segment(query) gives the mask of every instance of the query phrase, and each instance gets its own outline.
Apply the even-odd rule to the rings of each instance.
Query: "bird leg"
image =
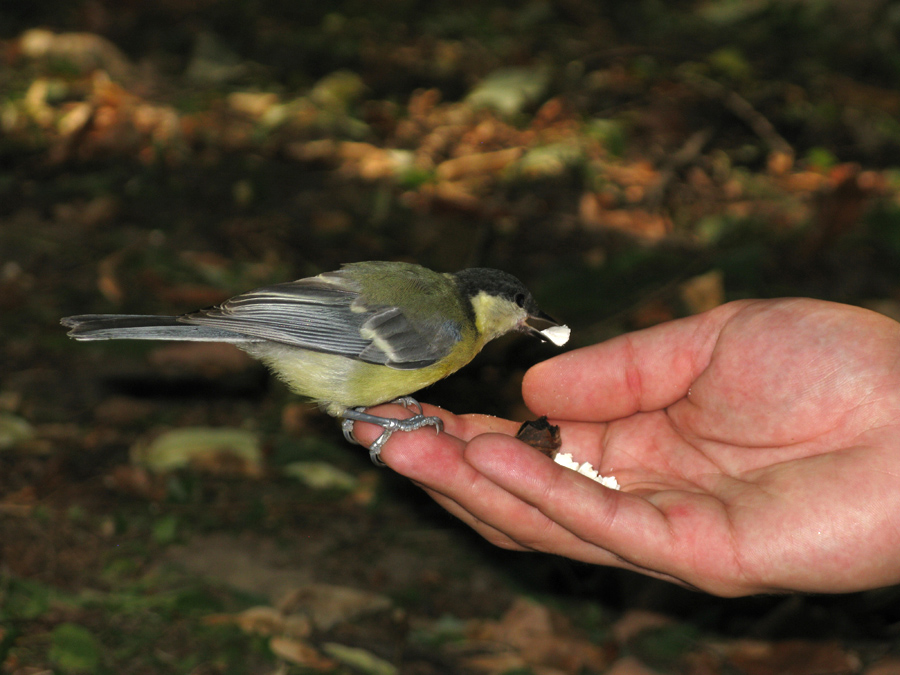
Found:
[[[421,404],[411,397],[405,396],[391,401],[409,409],[415,407],[419,412],[412,417],[404,419],[377,416],[364,412],[365,407],[348,408],[341,413],[342,421],[341,427],[345,437],[350,443],[358,444],[357,440],[353,437],[354,423],[358,421],[376,424],[384,429],[380,436],[372,443],[369,449],[370,458],[376,466],[385,466],[384,462],[380,458],[380,454],[383,447],[394,431],[414,431],[429,425],[435,427],[439,434],[443,429],[443,421],[437,416],[425,416]]]

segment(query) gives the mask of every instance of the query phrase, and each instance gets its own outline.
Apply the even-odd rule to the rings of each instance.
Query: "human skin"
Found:
[[[525,376],[522,395],[531,410],[560,426],[563,451],[619,480],[621,491],[610,490],[558,464],[513,437],[520,423],[481,415],[459,415],[426,405],[425,413],[442,417],[446,432],[436,435],[431,428],[393,435],[381,454],[384,463],[422,486],[437,502],[499,547],[553,553],[581,561],[630,569],[723,596],[785,591],[846,592],[900,583],[900,323],[861,308],[807,299],[737,301],[693,317],[673,321],[560,355],[533,367]],[[382,430],[358,422],[355,434],[368,445]],[[408,412],[396,406],[379,406],[374,414],[408,416]]]

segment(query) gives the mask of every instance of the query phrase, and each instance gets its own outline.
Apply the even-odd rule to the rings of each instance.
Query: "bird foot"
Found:
[[[381,450],[392,434],[396,431],[414,431],[427,426],[434,426],[438,434],[443,430],[443,421],[437,416],[425,416],[421,404],[411,397],[404,396],[390,402],[397,403],[409,409],[416,408],[419,412],[412,417],[404,419],[377,416],[364,412],[365,407],[347,408],[341,415],[343,419],[341,425],[344,436],[350,443],[359,444],[353,435],[354,424],[358,421],[376,424],[384,429],[380,436],[372,443],[369,449],[370,458],[376,466],[385,466],[384,462],[380,458]]]

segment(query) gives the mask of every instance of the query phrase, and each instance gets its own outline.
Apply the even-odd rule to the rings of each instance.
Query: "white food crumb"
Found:
[[[568,326],[564,325],[560,326],[553,326],[539,332],[543,335],[557,346],[562,346],[566,344],[570,338],[571,330]]]
[[[576,462],[570,453],[557,453],[554,458],[555,463],[578,472],[579,473],[586,476],[610,489],[619,490],[620,486],[615,477],[611,476],[605,477],[600,475],[589,462],[581,463]]]

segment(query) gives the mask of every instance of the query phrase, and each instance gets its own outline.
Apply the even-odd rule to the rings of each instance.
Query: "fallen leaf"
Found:
[[[279,98],[277,94],[272,92],[247,92],[239,91],[230,93],[226,98],[227,105],[233,110],[252,118],[257,119],[262,117],[274,106],[279,103]]]
[[[524,152],[524,148],[511,148],[497,151],[472,154],[447,160],[439,164],[435,170],[436,177],[441,181],[456,181],[473,174],[494,173],[499,172],[520,158]]]
[[[133,463],[147,468],[154,472],[162,472],[193,466],[213,472],[248,475],[260,475],[262,471],[262,451],[261,442],[257,434],[246,430],[232,428],[186,427],[161,434],[151,441],[140,441],[131,448],[131,459]]]
[[[246,633],[266,636],[270,636],[282,633],[284,628],[284,615],[278,610],[269,606],[256,606],[243,611],[235,617],[235,624]]]
[[[466,668],[480,672],[492,674],[500,674],[518,671],[528,671],[528,665],[521,655],[514,652],[481,654],[465,657],[462,660]]]
[[[550,71],[543,66],[529,68],[519,67],[502,68],[488,74],[473,89],[465,99],[474,108],[489,108],[503,115],[513,115],[522,111],[527,106],[538,101],[550,83]]]
[[[337,661],[356,670],[369,675],[395,675],[399,672],[397,667],[367,650],[334,643],[327,643],[322,646],[323,651]]]
[[[769,172],[774,175],[783,175],[788,173],[794,166],[794,155],[791,151],[777,150],[770,153],[767,159],[767,167]]]
[[[353,491],[357,486],[357,479],[351,474],[342,470],[327,462],[319,461],[296,461],[285,465],[282,469],[282,474],[299,480],[311,488],[322,490],[331,489],[347,491]]]
[[[298,613],[309,617],[317,629],[326,630],[359,617],[389,610],[394,603],[386,596],[349,587],[314,583],[295,588],[284,595],[278,603],[278,608],[285,614]]]
[[[23,55],[32,59],[65,62],[86,73],[96,69],[102,69],[118,80],[131,78],[133,68],[126,56],[112,42],[101,36],[91,33],[57,33],[44,29],[31,29],[23,33],[19,39],[19,47]]]
[[[725,649],[728,664],[747,675],[820,675],[825,672],[831,675],[850,675],[858,672],[861,665],[859,657],[835,642],[815,642],[799,640],[792,640],[780,642],[748,641],[735,641]]]
[[[604,675],[659,675],[659,671],[651,669],[634,656],[625,656],[615,661],[608,670],[604,671]]]
[[[605,172],[608,179],[623,186],[635,185],[647,188],[651,187],[659,180],[660,176],[659,172],[650,161],[642,160],[629,164],[611,164],[605,167]]]
[[[12,448],[33,438],[35,434],[34,429],[30,423],[23,418],[11,413],[0,412],[0,450]]]
[[[536,147],[529,149],[513,167],[514,173],[528,179],[551,178],[563,176],[567,170],[574,168],[583,162],[585,158],[582,150],[576,142],[570,140]]]
[[[565,673],[578,673],[584,670],[602,670],[609,664],[610,656],[608,651],[579,636],[563,617],[541,604],[525,598],[518,598],[498,622],[478,622],[473,625],[472,637],[479,640],[496,643],[512,649],[529,665],[556,669]]]
[[[332,670],[338,666],[337,662],[324,656],[313,647],[305,642],[292,638],[281,636],[274,636],[269,641],[269,647],[275,655],[291,663],[321,671]]]

